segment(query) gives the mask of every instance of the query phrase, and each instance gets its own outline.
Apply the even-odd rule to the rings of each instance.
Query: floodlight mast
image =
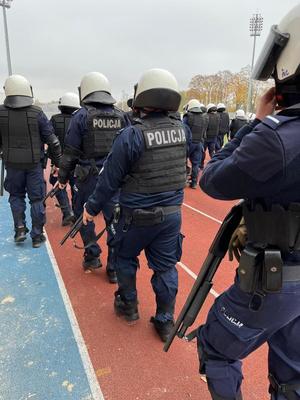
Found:
[[[12,75],[12,71],[11,60],[9,44],[8,29],[7,22],[6,9],[9,9],[13,0],[0,0],[0,6],[2,7],[3,11],[4,28],[6,45],[7,61],[8,67],[8,71],[9,75]]]
[[[254,13],[250,19],[250,23],[249,28],[250,32],[250,36],[254,38],[253,43],[252,59],[249,80],[248,90],[247,109],[247,113],[253,111],[252,108],[252,86],[253,82],[252,81],[251,76],[253,69],[255,57],[256,43],[256,38],[261,35],[261,33],[263,29],[263,17],[258,13]]]

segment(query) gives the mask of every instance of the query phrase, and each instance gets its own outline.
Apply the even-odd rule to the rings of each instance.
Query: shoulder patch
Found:
[[[280,122],[277,118],[274,117],[269,115],[270,116],[265,117],[272,121],[276,123],[277,124],[281,123]]]
[[[289,122],[293,119],[297,119],[299,117],[291,117],[280,115],[276,116],[272,116],[270,115],[268,116],[262,120],[262,123],[272,129],[275,130],[280,126],[287,122]]]

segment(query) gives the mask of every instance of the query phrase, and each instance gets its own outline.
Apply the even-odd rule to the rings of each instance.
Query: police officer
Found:
[[[220,150],[223,146],[224,142],[224,136],[229,134],[229,130],[230,120],[228,112],[226,111],[226,107],[224,103],[219,103],[217,106],[217,111],[219,115],[220,119],[219,132],[217,137],[215,149],[216,151]]]
[[[206,374],[209,389],[214,400],[242,399],[241,388],[242,379],[241,360],[264,343],[268,343],[269,351],[268,361],[271,399],[276,400],[300,400],[300,247],[299,243],[300,187],[300,80],[300,56],[298,51],[300,42],[300,4],[283,18],[279,25],[274,25],[253,71],[253,79],[267,80],[271,75],[275,81],[275,88],[269,90],[262,98],[256,112],[256,119],[248,126],[244,126],[224,148],[214,156],[202,175],[200,186],[209,196],[224,200],[245,198],[244,215],[247,231],[246,246],[242,253],[235,283],[217,299],[209,313],[206,323],[198,331],[199,354],[201,362],[201,371]],[[272,115],[277,103],[281,110],[277,115]]]
[[[230,135],[230,139],[234,139],[233,138],[240,128],[247,124],[248,122],[244,111],[245,110],[239,109],[236,111],[235,118],[231,121],[229,129]]]
[[[171,73],[162,69],[152,69],[145,72],[139,80],[133,106],[139,110],[140,117],[132,127],[125,128],[118,136],[99,176],[96,189],[85,205],[84,221],[90,220],[102,210],[105,204],[117,189],[121,188],[120,198],[121,216],[115,227],[114,243],[116,255],[116,268],[119,288],[115,295],[114,305],[116,314],[124,317],[129,321],[137,320],[139,316],[136,283],[136,273],[138,266],[138,257],[143,249],[149,265],[153,272],[151,282],[156,298],[156,314],[151,320],[161,340],[165,341],[174,324],[173,319],[178,283],[176,264],[180,259],[182,250],[181,219],[181,208],[186,175],[185,167],[186,155],[186,133],[182,121],[169,117],[168,112],[177,111],[180,103],[180,97],[177,81]]]
[[[59,140],[63,151],[65,136],[73,113],[80,108],[79,100],[79,96],[77,94],[70,92],[66,92],[59,100],[58,108],[60,113],[53,115],[50,120],[53,126],[55,133]],[[73,223],[75,219],[72,209],[69,202],[68,195],[66,189],[63,189],[56,193],[56,198],[59,204],[62,214],[62,227]],[[51,165],[51,171],[49,181],[51,185],[55,185],[58,179],[57,175],[57,171],[54,165]],[[70,175],[70,183],[72,195],[73,196],[74,177]]]
[[[65,140],[64,151],[59,176],[60,187],[63,188],[68,181],[71,173],[75,167],[76,185],[76,190],[74,201],[74,212],[77,219],[82,213],[84,204],[95,188],[97,177],[110,150],[114,139],[118,131],[128,125],[128,121],[123,112],[114,107],[115,100],[111,95],[111,90],[109,82],[105,76],[98,72],[91,72],[82,78],[79,91],[82,108],[73,115]],[[83,266],[84,270],[96,269],[101,267],[100,255],[101,249],[96,241],[95,226],[92,222],[80,229],[81,237],[86,248],[84,254]],[[116,283],[116,276],[114,268],[114,261],[113,250],[109,245],[106,270],[108,278],[111,283]],[[118,200],[117,192],[111,201],[106,204],[102,211],[108,226],[111,219],[113,208]],[[110,240],[111,233],[108,229],[108,244]]]
[[[204,162],[206,155],[206,150],[208,149],[210,157],[212,157],[215,152],[215,149],[217,138],[219,131],[220,121],[220,117],[218,113],[217,112],[217,108],[215,104],[211,103],[207,105],[207,110],[208,124],[206,132],[206,138],[204,141],[204,152],[201,164],[201,168],[202,170],[204,166]]]
[[[196,99],[194,99],[189,102],[187,113],[183,119],[183,122],[190,128],[192,135],[192,142],[190,146],[189,156],[192,166],[190,187],[193,189],[197,189],[197,184],[200,166],[201,166],[203,154],[203,144],[206,137],[206,132],[208,125],[208,118],[206,114],[203,114],[201,107],[201,103]]]
[[[45,184],[43,173],[42,163],[44,156],[44,143],[50,148],[54,164],[58,167],[61,154],[61,148],[52,126],[40,108],[33,105],[33,93],[30,83],[21,75],[11,75],[5,82],[4,88],[5,96],[4,104],[0,106],[0,145],[3,151],[3,158],[6,169],[5,189],[10,193],[9,200],[14,221],[15,234],[14,239],[17,244],[25,241],[28,230],[26,226],[25,215],[26,206],[25,197],[27,192],[30,201],[32,224],[32,228],[30,233],[32,240],[32,247],[38,248],[46,239],[43,233],[43,227],[45,223],[45,208],[42,201],[45,194]]]

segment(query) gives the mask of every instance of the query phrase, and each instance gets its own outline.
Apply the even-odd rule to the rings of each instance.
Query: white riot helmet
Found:
[[[34,101],[33,96],[32,88],[28,80],[24,77],[20,75],[10,75],[6,80],[3,88],[4,88],[5,95],[6,97],[4,101],[4,105],[13,108],[19,108],[26,107],[32,105]]]
[[[138,82],[134,100],[133,106],[137,108],[150,108],[159,109],[167,111],[177,111],[180,104],[181,97],[176,79],[169,71],[162,69],[149,69],[141,77]]]
[[[211,103],[210,102],[207,106],[207,111],[208,113],[211,112],[217,111],[217,106],[215,104]]]
[[[241,109],[237,109],[239,110],[236,110],[236,118],[240,118],[244,119],[245,117],[245,111]]]
[[[59,103],[58,108],[66,107],[70,108],[79,109],[80,107],[79,100],[79,96],[76,94],[71,92],[67,92],[59,99]]]
[[[110,84],[107,78],[102,74],[98,72],[90,72],[82,78],[79,89],[80,102],[86,103],[97,103],[113,105],[116,101],[111,95],[111,89]]]
[[[206,113],[207,111],[207,110],[206,106],[202,103],[200,103],[200,107],[203,113]]]
[[[196,99],[192,99],[188,102],[187,106],[187,110],[190,112],[195,113],[201,113],[203,112],[201,108],[201,103]]]
[[[300,4],[298,4],[283,18],[279,25],[273,25],[265,44],[257,61],[253,70],[252,77],[253,79],[262,80],[266,80],[273,76],[278,83],[280,83],[291,79],[300,74]]]
[[[226,107],[224,103],[218,103],[217,107],[217,111],[225,111],[226,109]]]

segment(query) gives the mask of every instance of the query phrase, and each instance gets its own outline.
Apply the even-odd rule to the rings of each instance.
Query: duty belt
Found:
[[[278,293],[281,291],[283,282],[289,282],[300,281],[300,265],[289,266],[284,264],[282,259],[280,250],[273,248],[262,249],[256,248],[248,244],[242,252],[238,269],[237,271],[241,290],[247,293],[253,293],[259,290],[261,290],[266,293]]]
[[[173,214],[179,212],[181,208],[180,204],[175,206],[164,206],[166,207],[161,206],[149,208],[130,209],[126,207],[122,207],[121,212],[125,219],[125,225],[127,226],[131,225],[140,226],[151,226],[164,222],[165,216]]]

